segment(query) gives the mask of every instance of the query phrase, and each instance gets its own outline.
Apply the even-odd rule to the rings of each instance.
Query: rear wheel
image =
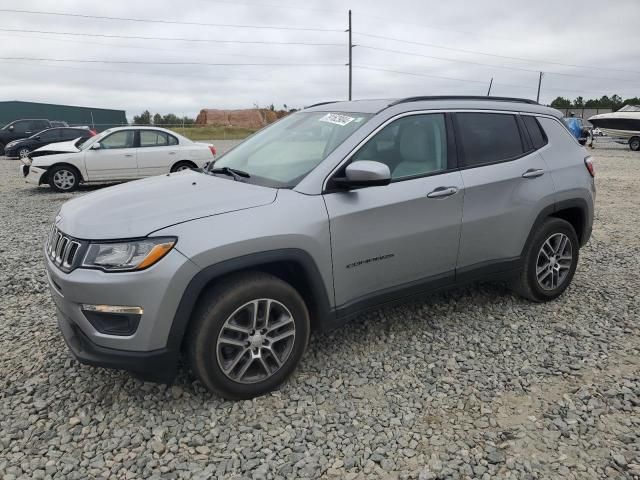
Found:
[[[180,161],[175,164],[172,167],[170,171],[173,173],[173,172],[177,172],[197,168],[197,167],[193,162],[187,161]]]
[[[0,144],[0,156],[3,156],[5,153],[4,148],[5,150],[5,145],[1,143]]]
[[[579,242],[573,226],[567,221],[557,218],[549,218],[536,231],[525,255],[524,262],[524,267],[515,285],[515,290],[522,296],[536,302],[548,301],[556,298],[561,295],[571,282],[577,266],[579,254]]]
[[[187,338],[188,357],[193,371],[199,380],[210,390],[228,399],[248,399],[264,394],[278,387],[293,371],[299,362],[307,346],[310,329],[309,315],[304,301],[293,287],[275,276],[258,272],[232,275],[205,293],[202,301],[196,311]]]
[[[65,165],[58,165],[51,168],[48,173],[48,183],[53,190],[60,192],[70,192],[75,190],[78,186],[80,180],[80,176],[75,168]]]
[[[632,151],[640,151],[640,137],[632,137],[629,141],[629,146]]]

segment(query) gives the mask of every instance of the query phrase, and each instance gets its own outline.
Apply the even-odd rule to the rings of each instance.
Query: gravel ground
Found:
[[[0,478],[292,478],[547,479],[640,478],[640,215],[640,155],[622,148],[598,148],[594,152],[598,174],[597,218],[591,242],[581,251],[581,262],[572,286],[560,300],[544,305],[531,304],[512,295],[503,285],[480,285],[438,295],[421,302],[364,315],[336,332],[315,335],[300,369],[281,390],[253,401],[227,402],[209,394],[184,371],[172,387],[140,382],[126,374],[79,365],[69,354],[55,326],[54,307],[47,290],[41,257],[42,239],[58,206],[73,195],[60,195],[25,185],[16,173],[17,163],[0,159],[0,268]]]

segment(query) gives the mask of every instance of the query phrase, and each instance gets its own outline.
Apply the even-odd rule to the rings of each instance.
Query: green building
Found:
[[[15,120],[22,119],[46,119],[54,121],[65,121],[71,126],[89,126],[100,131],[116,126],[128,125],[125,111],[86,107],[62,105],[17,101],[0,101],[0,126],[3,126]]]

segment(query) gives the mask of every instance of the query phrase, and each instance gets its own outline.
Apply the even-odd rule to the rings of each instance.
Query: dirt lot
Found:
[[[549,479],[640,479],[640,154],[616,147],[595,149],[598,194],[595,226],[591,240],[581,252],[581,262],[572,286],[560,300],[540,306],[518,299],[504,285],[479,285],[440,295],[406,306],[366,314],[338,331],[314,336],[304,361],[294,377],[281,390],[252,401],[229,403],[207,393],[184,370],[173,387],[140,382],[129,375],[80,365],[70,355],[57,329],[43,271],[42,240],[60,203],[96,188],[84,189],[70,196],[23,184],[14,161],[0,161],[0,478],[292,478]]]

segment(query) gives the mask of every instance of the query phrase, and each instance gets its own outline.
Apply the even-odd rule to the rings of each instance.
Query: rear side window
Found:
[[[532,141],[534,148],[538,149],[542,147],[547,144],[547,139],[540,125],[535,117],[526,115],[524,115],[521,117]]]
[[[519,129],[515,116],[511,114],[485,113],[456,113],[459,140],[463,150],[464,165],[469,167],[508,160],[522,155],[524,151]]]

